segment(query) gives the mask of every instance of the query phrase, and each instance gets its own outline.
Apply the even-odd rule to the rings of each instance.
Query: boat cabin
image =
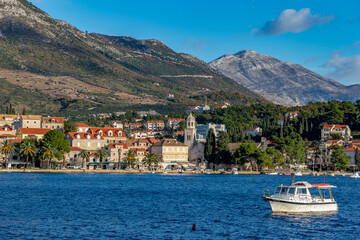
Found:
[[[336,187],[329,184],[311,184],[307,182],[297,182],[292,185],[288,186],[284,186],[282,185],[277,187],[273,196],[273,198],[286,200],[298,202],[333,202],[334,200],[331,192],[331,188],[335,188]]]

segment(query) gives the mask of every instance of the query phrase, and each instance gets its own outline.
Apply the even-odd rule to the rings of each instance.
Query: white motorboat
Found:
[[[238,170],[237,169],[233,169],[232,172],[233,175],[238,175]]]
[[[278,172],[270,172],[268,173],[266,174],[268,175],[278,175]]]
[[[297,171],[293,174],[296,176],[303,176],[303,174],[299,171]]]
[[[313,173],[312,171],[310,175],[313,176],[319,176],[318,172],[313,171]]]
[[[354,178],[360,178],[360,173],[359,172],[355,172],[349,177]]]
[[[263,192],[263,199],[269,202],[272,209],[273,213],[304,213],[327,212],[338,212],[338,206],[331,193],[331,188],[335,188],[337,187],[329,184],[311,184],[307,182],[303,181],[304,182],[297,182],[288,186],[284,186],[282,185],[277,187],[274,194],[267,193]]]

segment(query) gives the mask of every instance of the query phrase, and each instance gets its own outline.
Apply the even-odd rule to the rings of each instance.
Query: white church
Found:
[[[196,139],[196,121],[192,114],[190,113],[186,120],[186,125],[184,139],[184,144],[188,146],[188,153],[189,161],[194,164],[195,164],[199,167],[201,167],[206,168],[207,162],[204,157],[204,152],[205,146],[204,142],[197,142]]]

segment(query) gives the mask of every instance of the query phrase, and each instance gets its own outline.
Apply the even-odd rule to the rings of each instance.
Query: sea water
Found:
[[[342,176],[296,177],[295,181],[307,181],[311,183],[329,183],[338,187],[332,192],[339,206],[339,212],[335,214],[309,215],[276,215],[271,213],[269,203],[262,200],[262,190],[272,189],[281,184],[290,184],[292,176],[242,175],[167,175],[145,174],[141,175],[111,174],[53,174],[31,173],[0,173],[0,239],[169,239],[360,239],[360,180]],[[196,231],[192,230],[192,225],[196,223]]]

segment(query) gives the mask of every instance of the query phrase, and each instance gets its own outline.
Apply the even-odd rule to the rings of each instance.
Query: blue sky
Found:
[[[111,35],[124,36],[130,36],[139,39],[157,39],[162,41],[177,52],[183,52],[191,54],[207,62],[211,61],[225,54],[232,54],[245,49],[254,50],[259,53],[271,55],[281,60],[300,64],[320,74],[327,76],[347,85],[360,82],[360,0],[345,0],[341,1],[329,0],[243,0],[191,0],[157,0],[152,1],[142,0],[133,1],[111,0],[31,0],[31,2],[57,19],[65,20],[81,30]]]

